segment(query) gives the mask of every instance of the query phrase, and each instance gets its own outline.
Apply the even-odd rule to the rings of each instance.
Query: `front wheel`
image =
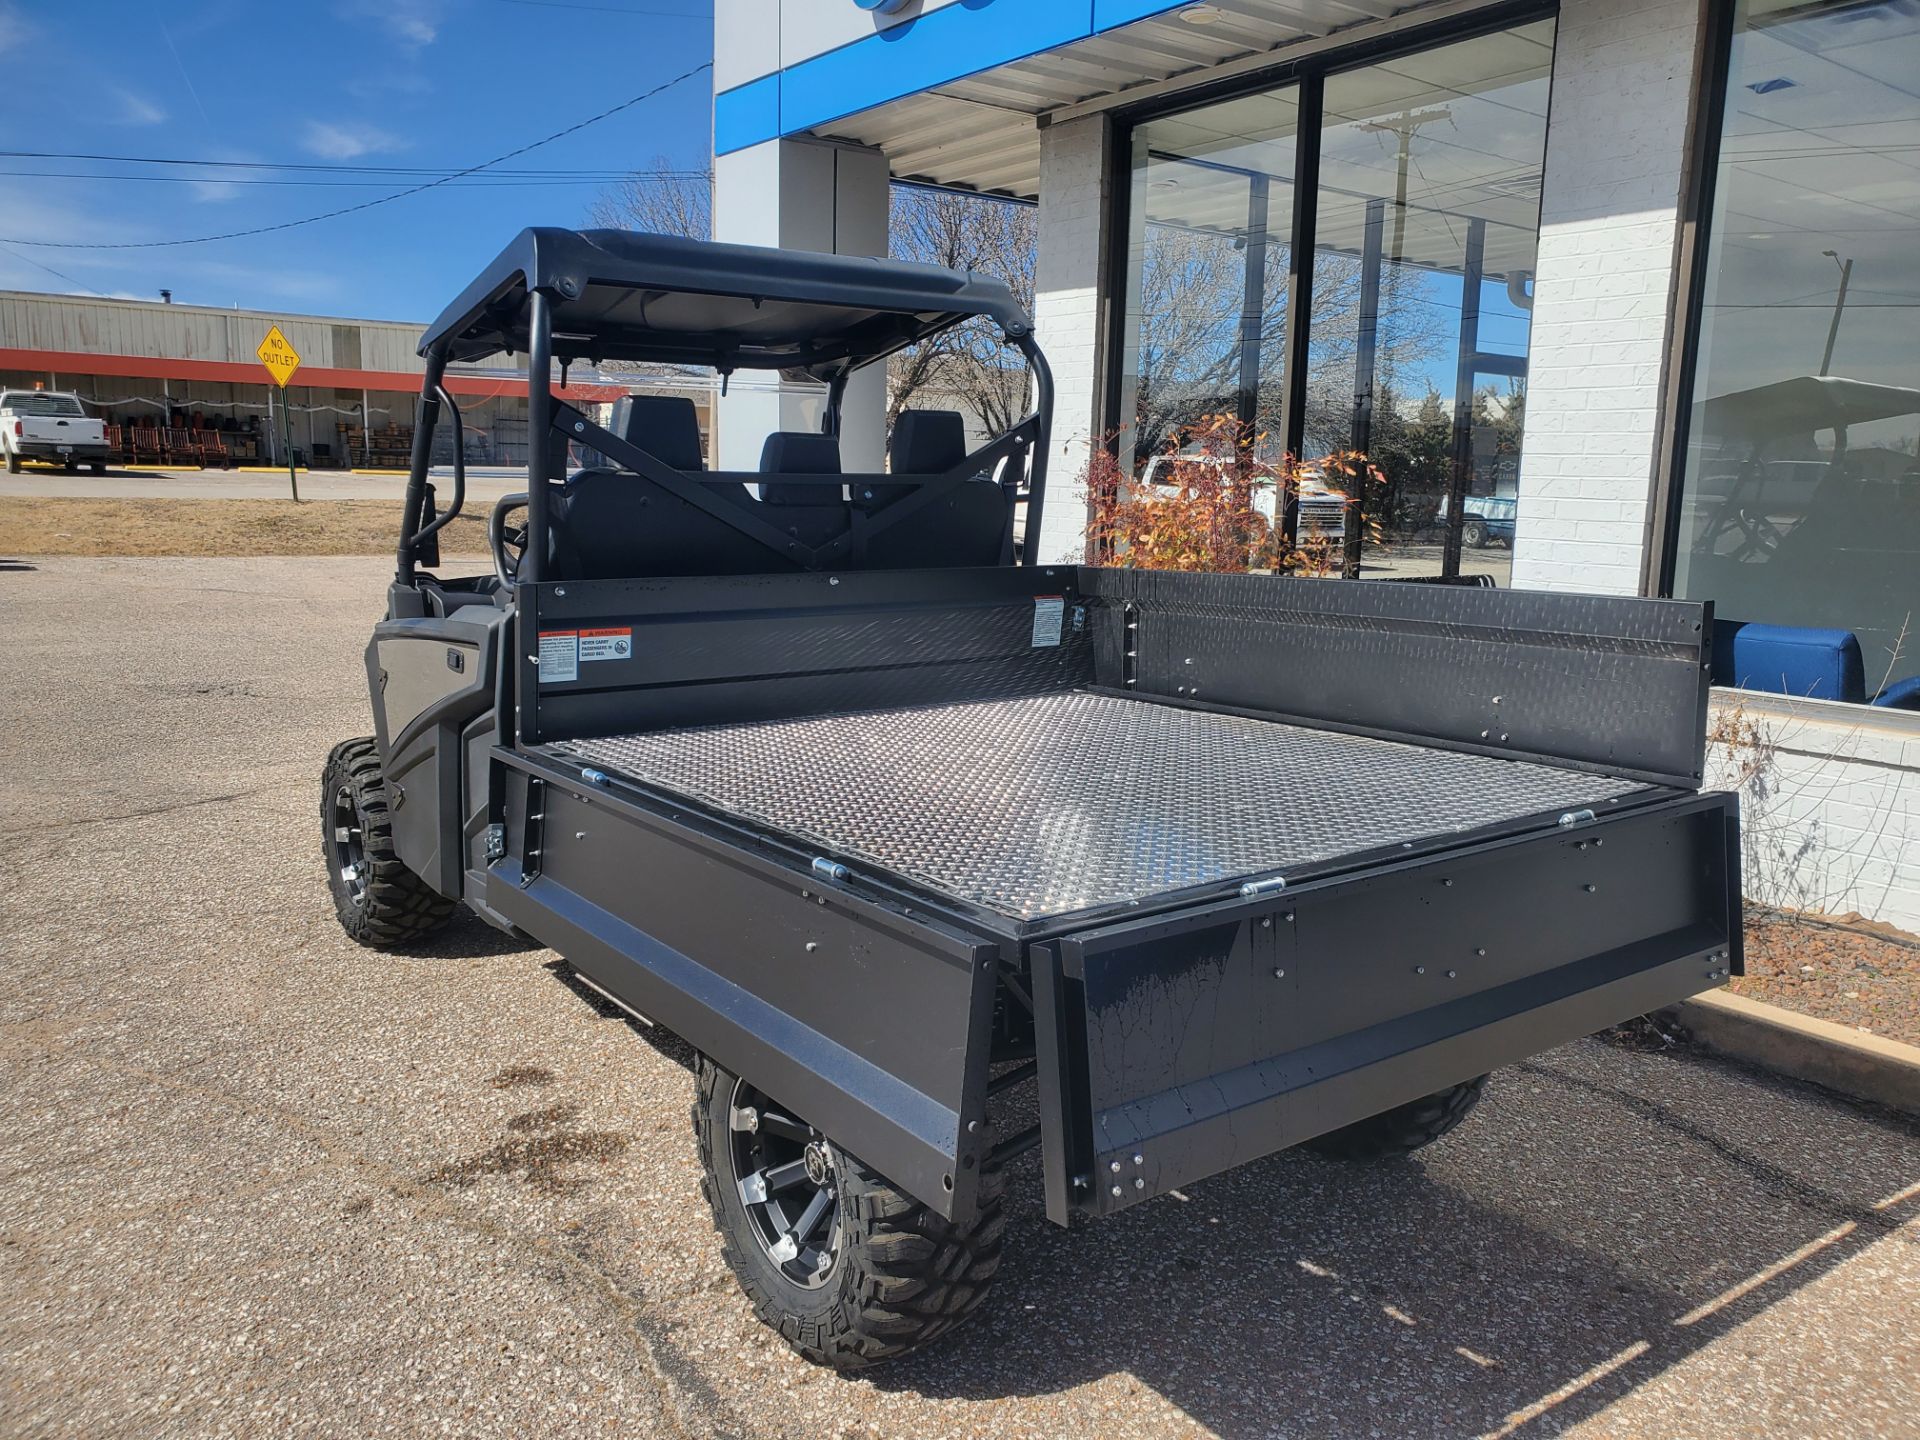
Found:
[[[370,736],[342,742],[331,751],[323,773],[320,813],[328,882],[339,922],[350,938],[370,948],[391,948],[419,940],[440,929],[452,912],[455,903],[436,892],[399,857],[392,836],[390,801],[377,744]]]
[[[997,1167],[981,1171],[976,1218],[964,1226],[947,1221],[839,1148],[830,1138],[719,1065],[701,1056],[693,1118],[709,1202],[728,1264],[762,1320],[808,1360],[849,1371],[908,1353],[946,1333],[980,1307],[999,1264],[1004,1230],[1003,1177]]]
[[[6,469],[9,474],[18,474],[21,470],[21,456],[16,452],[8,451],[6,455]]]
[[[1484,1075],[1306,1141],[1305,1148],[1333,1158],[1356,1161],[1374,1160],[1411,1153],[1445,1136],[1462,1122],[1481,1099],[1488,1077]]]

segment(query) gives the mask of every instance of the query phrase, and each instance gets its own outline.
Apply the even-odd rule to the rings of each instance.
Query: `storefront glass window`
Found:
[[[1554,26],[1546,19],[1326,76],[1319,112],[1301,116],[1301,87],[1291,84],[1140,123],[1133,128],[1118,450],[1122,474],[1138,479],[1206,417],[1235,417],[1260,460],[1361,451],[1385,472],[1370,525],[1343,527],[1364,544],[1344,548],[1350,574],[1435,574],[1442,568],[1443,501],[1457,473],[1466,495],[1463,570],[1503,574],[1508,570],[1525,395],[1526,360]],[[1288,282],[1294,236],[1296,158],[1303,119],[1320,169],[1312,199],[1311,323],[1288,356]],[[1343,481],[1301,492],[1300,533],[1339,534]],[[1289,444],[1286,393],[1289,365],[1304,365],[1306,402]]]
[[[1713,601],[1723,623],[1715,674],[1722,682],[1834,699],[1920,704],[1920,424],[1920,7],[1909,0],[1741,0],[1736,10],[1673,562],[1674,594]],[[1770,628],[1740,637],[1740,621]]]
[[[1292,223],[1299,93],[1291,86],[1140,124],[1133,130],[1130,236],[1123,394],[1132,416],[1119,435],[1125,472],[1135,475],[1208,416],[1238,415],[1256,430],[1263,458],[1278,459],[1284,378],[1288,254]]]
[[[1371,525],[1352,527],[1363,575],[1438,573],[1451,483],[1458,473],[1463,501],[1461,572],[1491,574],[1504,586],[1511,570],[1554,23],[1544,21],[1330,76],[1325,83],[1304,454],[1351,449],[1367,454],[1384,478],[1369,499]]]

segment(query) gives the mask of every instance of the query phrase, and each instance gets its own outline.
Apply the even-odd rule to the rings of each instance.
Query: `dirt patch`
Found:
[[[553,1085],[556,1077],[549,1068],[529,1065],[512,1065],[503,1068],[488,1079],[487,1084],[497,1089],[546,1086]]]
[[[1749,911],[1746,934],[1746,976],[1732,980],[1729,987],[1734,993],[1897,1041],[1920,1046],[1920,937],[1852,917],[1825,918],[1774,911]]]
[[[585,1177],[568,1172],[572,1166],[610,1161],[626,1148],[629,1138],[616,1132],[564,1129],[580,1113],[577,1106],[557,1105],[511,1117],[506,1123],[507,1129],[522,1132],[523,1138],[510,1138],[478,1153],[436,1168],[422,1177],[423,1183],[465,1189],[488,1177],[517,1176],[531,1187],[548,1194],[568,1194],[589,1183]]]
[[[391,552],[397,538],[401,512],[400,500],[332,500],[295,503],[290,500],[234,499],[92,499],[13,497],[0,502],[0,554],[15,556],[187,556],[370,555]],[[486,554],[485,519],[479,508],[470,507],[441,533],[445,555],[482,557]]]

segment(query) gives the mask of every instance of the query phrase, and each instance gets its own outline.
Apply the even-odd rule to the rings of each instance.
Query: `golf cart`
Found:
[[[1398,1154],[1439,1138],[1473,1107],[1487,1071],[1716,984],[1741,967],[1733,797],[1700,793],[1710,616],[1702,604],[1040,563],[1052,386],[1028,319],[1000,281],[918,265],[596,231],[527,230],[431,326],[396,575],[366,655],[375,735],[338,746],[326,765],[320,817],[333,899],[347,933],[372,946],[417,942],[458,907],[557,950],[587,986],[683,1038],[700,1055],[693,1126],[727,1260],[763,1318],[808,1358],[847,1369],[908,1352],[978,1307],[1000,1260],[1007,1165],[1032,1151],[1051,1221],[1101,1218],[1296,1143],[1352,1158]],[[851,372],[976,316],[993,322],[1031,364],[1037,406],[1008,432],[969,453],[956,415],[907,413],[893,429],[886,472],[843,474],[836,439]],[[690,406],[636,402],[618,434],[553,394],[553,364],[654,361],[781,373],[823,386],[823,430],[771,435],[754,472],[707,469]],[[458,458],[444,512],[427,484],[436,427],[461,421],[443,382],[447,366],[511,352],[529,357],[529,488],[493,510],[491,573],[448,578],[429,568],[440,532],[466,500]],[[1012,564],[1016,503],[1025,498],[1025,564]],[[608,462],[563,474],[569,442]]]

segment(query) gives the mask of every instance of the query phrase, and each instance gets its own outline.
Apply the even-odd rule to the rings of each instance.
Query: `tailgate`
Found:
[[[1736,800],[1727,794],[1690,795],[1596,822],[1480,844],[1263,895],[1085,931],[1032,947],[1048,1216],[1106,1213],[1254,1159],[1719,984],[1740,959]]]

